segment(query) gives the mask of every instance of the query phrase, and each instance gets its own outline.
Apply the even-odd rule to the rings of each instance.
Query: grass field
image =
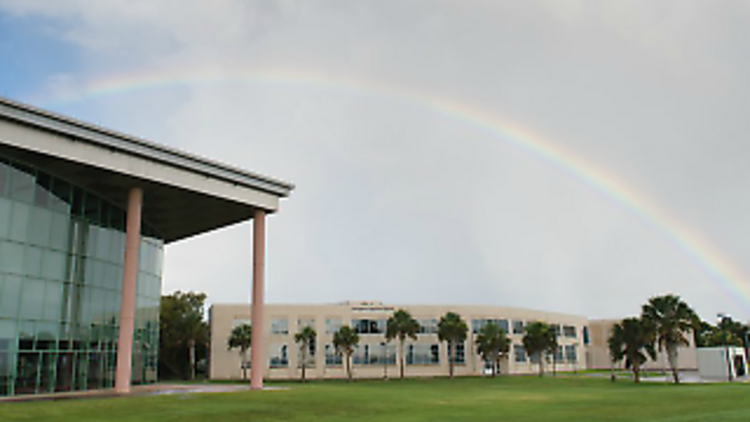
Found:
[[[436,379],[398,381],[359,381],[351,384],[341,381],[314,382],[303,385],[292,383],[273,383],[290,389],[276,391],[180,395],[15,403],[0,404],[0,421],[139,421],[208,421],[212,422],[249,421],[505,421],[750,421],[750,384],[686,385],[642,384],[620,381],[614,384],[605,379],[567,378],[504,377],[495,379],[486,378]]]

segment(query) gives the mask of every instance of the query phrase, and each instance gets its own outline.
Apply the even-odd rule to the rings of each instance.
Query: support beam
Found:
[[[263,342],[264,328],[264,317],[263,313],[264,301],[264,296],[265,244],[265,222],[266,214],[264,210],[256,209],[254,213],[253,222],[253,278],[251,320],[252,324],[251,353],[251,389],[256,390],[263,389],[264,353],[265,346]]]
[[[141,224],[141,215],[143,191],[139,188],[131,188],[129,192],[127,215],[126,237],[122,289],[122,295],[120,311],[119,336],[117,355],[117,362],[115,382],[115,390],[119,393],[129,393],[131,384],[132,356],[137,275],[139,264],[139,244]]]

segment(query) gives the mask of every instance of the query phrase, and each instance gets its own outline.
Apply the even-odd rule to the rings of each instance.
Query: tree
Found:
[[[510,341],[505,331],[499,328],[499,326],[493,323],[487,323],[480,331],[477,336],[475,341],[478,353],[482,356],[483,360],[487,362],[492,362],[492,376],[495,377],[497,373],[497,369],[500,365],[501,358],[509,352],[510,348]]]
[[[438,340],[447,342],[449,353],[449,372],[451,379],[454,375],[455,356],[457,345],[462,343],[466,340],[467,336],[468,327],[465,321],[457,313],[449,312],[440,318],[438,325]]]
[[[250,324],[243,324],[233,328],[233,329],[228,340],[228,348],[229,350],[237,348],[239,351],[241,362],[241,366],[243,373],[243,379],[247,380],[247,372],[246,372],[248,364],[247,359],[247,351],[251,348],[252,328]]]
[[[336,351],[344,357],[346,370],[349,381],[352,381],[351,361],[351,357],[354,351],[354,347],[359,343],[359,336],[351,327],[344,325],[339,328],[334,334],[333,339],[333,343],[336,349]]]
[[[656,334],[656,341],[660,350],[666,351],[669,364],[675,383],[679,383],[679,377],[677,365],[678,347],[682,345],[689,345],[686,336],[696,326],[697,314],[678,296],[669,294],[664,296],[652,297],[642,308],[642,317],[646,323],[652,326]]]
[[[399,360],[400,378],[403,379],[404,375],[405,360],[404,347],[406,339],[410,338],[417,341],[417,334],[420,328],[419,323],[413,318],[409,312],[403,309],[398,309],[387,321],[386,333],[385,337],[388,342],[398,337],[399,342]]]
[[[654,346],[655,338],[655,333],[652,326],[647,322],[640,318],[626,318],[613,326],[608,341],[609,352],[613,363],[620,362],[624,357],[626,368],[630,368],[633,371],[635,383],[640,382],[640,368],[647,360],[647,355],[656,360],[656,351]]]
[[[544,373],[544,363],[545,353],[550,351],[554,352],[557,347],[557,337],[553,328],[547,323],[538,321],[528,324],[525,328],[525,333],[522,339],[523,346],[527,354],[531,360],[538,359],[539,371],[539,376],[542,377]]]
[[[209,327],[204,318],[204,308],[206,297],[204,293],[178,291],[170,295],[162,296],[160,308],[160,348],[159,352],[160,374],[168,374],[181,378],[194,379],[197,358],[207,356],[207,345],[209,337]]]
[[[305,326],[305,327],[295,334],[294,338],[295,342],[299,344],[302,357],[301,367],[302,371],[302,377],[301,381],[304,382],[306,378],[307,352],[310,348],[310,344],[314,346],[317,334],[313,328],[309,326]]]

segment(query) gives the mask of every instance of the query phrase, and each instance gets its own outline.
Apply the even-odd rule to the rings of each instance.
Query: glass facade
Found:
[[[126,212],[104,199],[36,168],[0,157],[0,395],[29,394],[105,388],[114,386],[125,238]],[[144,222],[141,236],[135,319],[132,380],[134,384],[155,382],[157,377],[158,325],[163,249],[163,240]]]

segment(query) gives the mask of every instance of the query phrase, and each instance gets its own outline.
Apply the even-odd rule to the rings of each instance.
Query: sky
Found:
[[[377,300],[392,304],[475,304],[522,307],[605,318],[633,316],[650,296],[675,293],[711,322],[721,312],[746,321],[750,316],[750,117],[750,2],[661,1],[347,0],[213,0],[105,0],[0,0],[0,95],[294,183],[297,188],[267,223],[267,301],[273,303],[331,303],[349,300]],[[247,302],[251,277],[251,224],[243,223],[166,246],[163,291],[206,291],[211,303]]]

